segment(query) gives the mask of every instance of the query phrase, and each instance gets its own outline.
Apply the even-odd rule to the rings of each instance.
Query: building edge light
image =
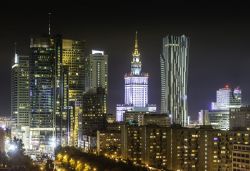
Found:
[[[100,54],[104,55],[104,51],[96,50],[92,50],[92,54]]]

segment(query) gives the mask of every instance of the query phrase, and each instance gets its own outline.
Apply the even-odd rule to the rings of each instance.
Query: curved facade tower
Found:
[[[166,113],[171,115],[172,119],[172,123],[179,124],[183,126],[187,125],[187,113],[188,108],[187,103],[187,91],[188,75],[189,43],[188,39],[185,35],[179,36],[174,36],[170,35],[163,38],[163,52],[160,58],[161,70],[161,113]]]
[[[123,121],[123,114],[127,111],[135,111],[148,112],[152,112],[156,111],[156,107],[154,105],[149,106],[148,103],[148,75],[147,73],[143,73],[141,72],[142,68],[141,57],[140,52],[139,54],[138,43],[137,33],[136,31],[134,50],[132,54],[131,67],[131,72],[126,74],[125,75],[124,80],[125,78],[125,104],[119,105],[118,104],[116,110],[117,108],[116,119],[118,121]]]

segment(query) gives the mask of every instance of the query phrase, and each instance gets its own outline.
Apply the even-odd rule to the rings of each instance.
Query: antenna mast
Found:
[[[47,19],[49,20],[48,27],[48,33],[50,37],[51,33],[51,12],[49,12],[48,15],[49,18]]]

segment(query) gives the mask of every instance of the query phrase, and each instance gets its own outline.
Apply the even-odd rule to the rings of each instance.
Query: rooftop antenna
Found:
[[[48,33],[50,37],[51,33],[51,12],[49,12],[48,15],[49,18],[47,19],[49,20],[48,27]]]
[[[14,51],[16,55],[16,42],[14,42]]]

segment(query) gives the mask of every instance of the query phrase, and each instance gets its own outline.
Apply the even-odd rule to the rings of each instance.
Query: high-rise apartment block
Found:
[[[232,156],[232,171],[245,171],[250,170],[250,145],[248,144],[235,144],[233,145]]]
[[[245,146],[249,146],[250,140],[250,135],[248,130],[242,130],[226,131],[213,129],[211,126],[202,126],[199,128],[185,128],[178,125],[173,125],[172,127],[168,127],[156,125],[145,125],[141,126],[135,125],[127,125],[123,124],[121,127],[120,143],[118,142],[119,138],[119,134],[111,134],[111,132],[103,132],[102,135],[109,134],[106,141],[105,137],[99,136],[100,145],[99,150],[100,154],[103,154],[102,151],[108,152],[110,148],[118,150],[115,154],[121,154],[121,156],[116,156],[116,158],[121,158],[125,160],[129,159],[134,163],[165,170],[194,170],[192,171],[201,170],[207,171],[214,170],[231,170],[235,167],[248,167],[248,164],[244,165],[249,158],[246,152],[247,148]],[[233,156],[235,150],[232,147],[236,145],[240,145],[245,147],[237,150],[241,150],[240,155]],[[234,162],[235,166],[232,165],[232,161],[235,158],[239,158]],[[117,143],[114,143],[115,139]]]
[[[188,107],[187,100],[187,95],[188,73],[189,49],[189,42],[188,38],[184,35],[180,36],[174,36],[170,35],[163,38],[163,49],[161,57],[160,55],[161,73],[161,113],[166,113],[172,116],[172,123],[179,124],[186,126],[187,124]]]

